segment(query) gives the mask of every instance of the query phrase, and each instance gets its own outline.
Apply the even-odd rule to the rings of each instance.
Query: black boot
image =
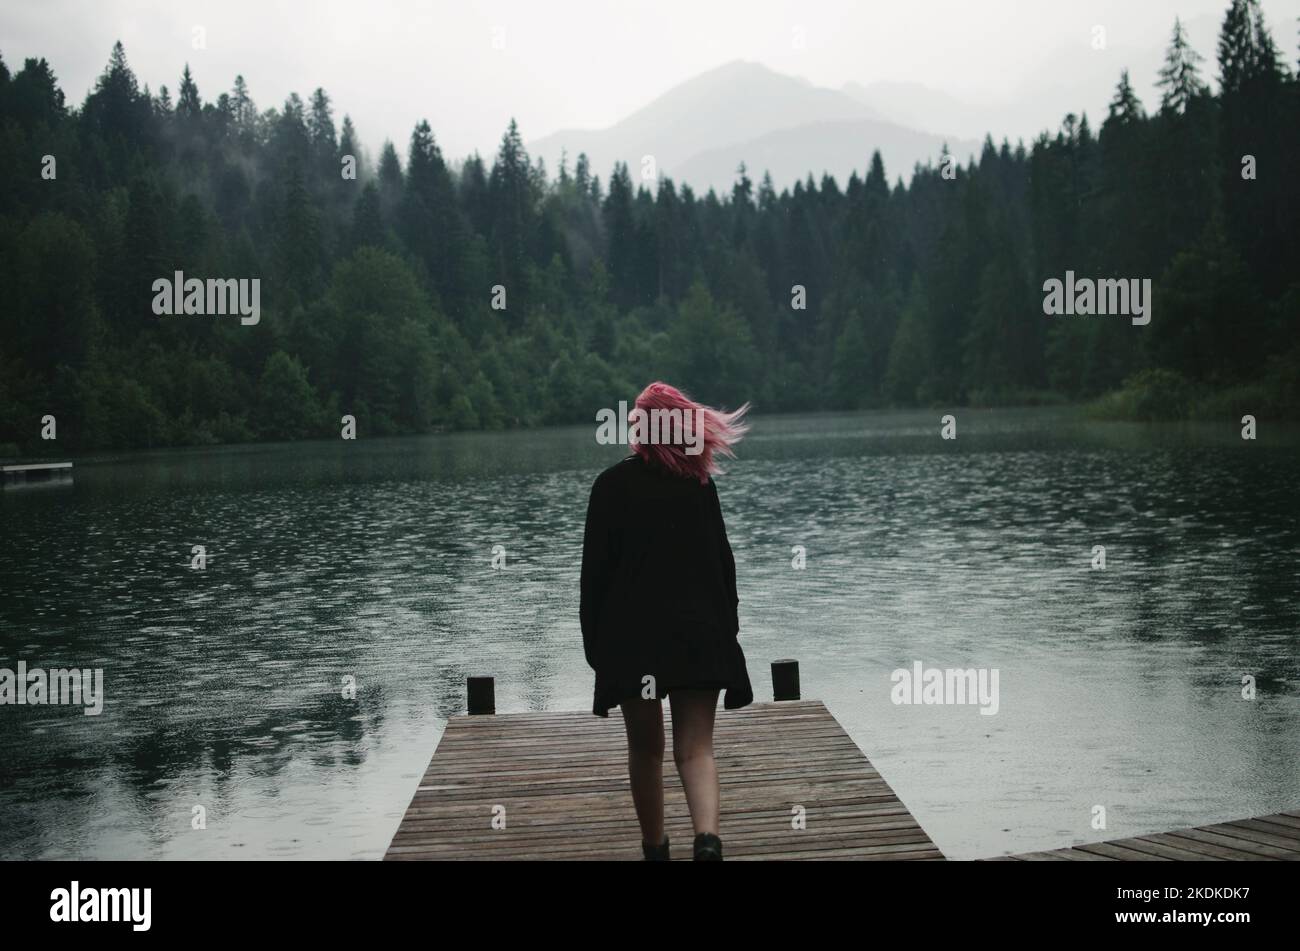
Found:
[[[694,861],[722,861],[722,843],[719,837],[710,833],[700,833],[694,839]]]
[[[669,840],[666,833],[663,840],[659,846],[655,846],[642,842],[644,861],[669,861]]]

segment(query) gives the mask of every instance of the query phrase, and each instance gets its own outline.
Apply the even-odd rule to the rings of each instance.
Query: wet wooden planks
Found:
[[[626,769],[626,742],[618,709],[607,720],[577,711],[452,717],[385,856],[387,860],[507,859],[512,860],[641,860],[640,835],[632,805]],[[862,860],[943,859],[935,845],[821,701],[758,703],[737,711],[719,711],[715,732],[715,754],[720,775],[722,808],[721,830],[726,860],[827,859]],[[674,859],[689,859],[693,834],[681,785],[671,758],[671,720],[665,715],[665,810]],[[807,828],[793,829],[796,807],[803,807]],[[494,816],[504,819],[504,828],[493,828]]]
[[[1162,833],[1081,845],[1068,848],[1003,856],[996,860],[1044,861],[1300,861],[1300,810]]]

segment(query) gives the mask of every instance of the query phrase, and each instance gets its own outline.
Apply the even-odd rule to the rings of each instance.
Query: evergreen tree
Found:
[[[1264,283],[1270,296],[1280,292],[1290,280],[1294,262],[1284,254],[1293,227],[1285,210],[1297,210],[1297,189],[1283,176],[1270,175],[1268,170],[1287,168],[1290,161],[1287,136],[1296,124],[1277,121],[1293,98],[1283,86],[1284,74],[1275,45],[1264,23],[1257,0],[1233,0],[1225,17],[1219,43],[1221,82],[1219,154],[1224,223],[1230,243],[1240,250],[1258,279]]]
[[[1194,100],[1206,94],[1207,88],[1200,78],[1200,67],[1203,57],[1193,49],[1187,41],[1180,19],[1176,18],[1173,33],[1164,64],[1159,73],[1158,88],[1162,89],[1161,110],[1184,114]]]
[[[363,163],[360,144],[358,140],[355,128],[349,116],[345,115],[343,119],[337,147],[337,155],[332,157],[331,167],[335,167],[343,156],[352,156],[356,163],[357,177],[358,181],[364,180],[366,176],[366,169]]]
[[[323,89],[318,87],[312,95],[310,113],[307,119],[307,129],[310,142],[316,154],[331,163],[335,159],[338,146],[330,98]]]
[[[637,284],[637,255],[642,250],[637,247],[636,225],[633,212],[633,196],[630,177],[626,163],[617,163],[611,175],[608,196],[604,201],[602,210],[608,244],[606,257],[610,280],[612,300],[623,310],[643,303]]]
[[[1115,122],[1123,124],[1136,124],[1145,118],[1145,113],[1141,103],[1132,87],[1127,68],[1121,72],[1121,76],[1115,96],[1109,105],[1107,122]]]
[[[178,92],[176,111],[177,116],[183,120],[189,122],[197,121],[202,113],[202,104],[197,85],[192,76],[188,64],[185,64]]]
[[[351,238],[353,248],[367,246],[381,248],[385,245],[385,232],[378,186],[372,181],[367,182],[357,200],[354,210]]]
[[[306,299],[319,279],[322,253],[319,216],[298,167],[292,164],[287,167],[285,174],[286,183],[277,220],[276,245],[278,263],[286,285],[302,299]]]
[[[1218,46],[1221,91],[1225,97],[1250,91],[1252,86],[1276,86],[1283,79],[1283,68],[1278,51],[1264,20],[1257,0],[1231,0],[1222,25]]]
[[[579,154],[575,164],[574,175],[574,185],[577,192],[584,195],[589,194],[591,185],[589,159],[584,151]]]
[[[256,108],[250,96],[246,82],[242,75],[237,75],[234,82],[232,99],[233,107],[233,118],[237,129],[241,135],[251,135],[255,127],[257,116]]]
[[[472,227],[479,235],[487,235],[491,229],[492,213],[490,203],[487,173],[482,158],[476,153],[467,159],[462,167],[459,180],[460,200]]]
[[[523,278],[528,262],[536,260],[532,254],[536,247],[537,211],[540,189],[515,121],[511,119],[496,156],[488,181],[489,245],[498,282],[513,288],[523,288]]]
[[[124,48],[119,40],[114,45],[108,65],[83,105],[82,116],[86,129],[99,138],[106,148],[100,171],[110,183],[121,184],[129,174],[129,168],[134,152],[152,145],[153,103],[142,94],[135,76],[128,65]]]
[[[461,260],[464,250],[464,233],[452,179],[427,121],[422,120],[413,130],[408,155],[404,189],[398,218],[406,245],[424,264],[436,290],[450,310],[455,311],[463,301]]]

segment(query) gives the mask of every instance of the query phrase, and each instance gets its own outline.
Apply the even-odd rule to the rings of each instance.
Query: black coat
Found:
[[[671,474],[634,455],[601,472],[593,485],[587,513],[581,574],[580,620],[587,661],[596,673],[593,713],[602,717],[623,700],[642,696],[644,676],[654,676],[655,696],[662,698],[674,687],[714,687],[725,690],[724,707],[741,708],[754,700],[744,657],[739,641],[735,566],[714,481],[704,482]]]

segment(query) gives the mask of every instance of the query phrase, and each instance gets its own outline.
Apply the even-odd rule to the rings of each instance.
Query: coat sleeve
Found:
[[[591,490],[586,517],[580,579],[580,624],[587,663],[595,670],[600,647],[599,612],[611,579],[616,555],[609,484],[607,479],[598,477]]]
[[[733,632],[738,634],[739,630],[738,611],[738,595],[736,583],[736,574],[734,558],[727,536],[719,498],[715,484],[711,477],[709,483],[712,497],[713,507],[723,560],[723,567],[732,609]]]

